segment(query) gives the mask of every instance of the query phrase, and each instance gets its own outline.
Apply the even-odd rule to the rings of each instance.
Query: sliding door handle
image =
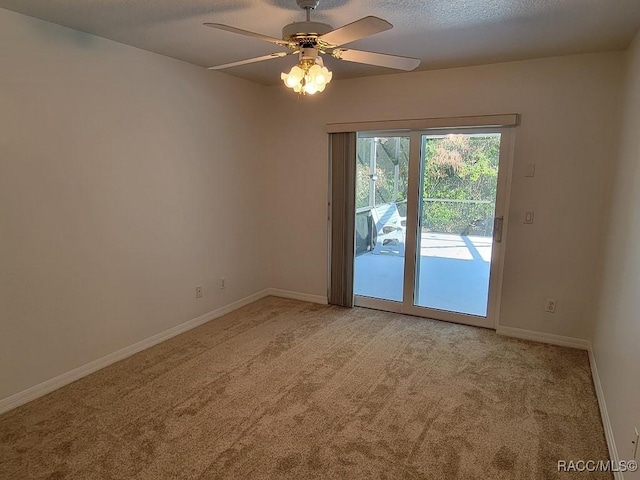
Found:
[[[502,241],[503,225],[503,216],[495,216],[494,221],[493,236],[494,242],[499,243]]]

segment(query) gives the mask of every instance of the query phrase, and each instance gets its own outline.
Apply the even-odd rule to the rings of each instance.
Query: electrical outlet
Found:
[[[195,294],[196,298],[201,298],[203,294],[202,293],[202,287],[200,286],[196,286],[195,289]]]
[[[549,313],[555,313],[556,309],[557,300],[553,299],[547,299],[545,305],[545,311]]]
[[[220,289],[225,289],[226,287],[226,279],[223,277],[221,277],[220,280]]]

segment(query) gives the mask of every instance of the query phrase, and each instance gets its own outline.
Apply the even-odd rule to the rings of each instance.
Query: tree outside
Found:
[[[421,226],[423,230],[443,233],[491,235],[497,186],[500,140],[500,134],[425,136],[423,167]],[[358,137],[356,180],[356,209],[391,203],[397,203],[401,215],[406,215],[406,200],[408,181],[409,137]],[[375,172],[371,171],[372,155],[375,155]]]
[[[486,135],[449,135],[441,137],[427,137],[423,151],[425,151],[422,192],[423,196],[423,206],[421,218],[422,227],[431,231],[447,233],[491,235],[497,189],[500,141],[500,134],[488,134]]]
[[[377,137],[375,138],[358,138],[357,149],[356,192],[356,208],[369,207],[390,203],[406,202],[408,182],[409,137]],[[371,157],[375,153],[375,172],[371,172]],[[370,178],[373,173],[375,181]],[[374,194],[375,201],[371,201]],[[371,194],[371,188],[375,190]]]

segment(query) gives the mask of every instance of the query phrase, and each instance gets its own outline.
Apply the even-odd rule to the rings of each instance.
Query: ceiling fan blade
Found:
[[[255,38],[272,43],[282,46],[289,47],[289,42],[284,40],[249,31],[226,25],[222,24],[214,23],[204,23],[203,25],[214,28],[238,34]]]
[[[385,54],[349,49],[335,49],[332,54],[336,58],[352,62],[367,64],[408,71],[413,70],[419,66],[421,60],[414,58]]]
[[[335,46],[338,46],[352,42],[359,39],[391,29],[394,26],[385,20],[373,16],[368,16],[327,33],[319,37],[322,41]]]
[[[277,52],[270,54],[266,55],[249,59],[239,61],[211,67],[206,68],[209,70],[219,70],[252,63],[259,62],[276,58],[280,58],[297,52]]]

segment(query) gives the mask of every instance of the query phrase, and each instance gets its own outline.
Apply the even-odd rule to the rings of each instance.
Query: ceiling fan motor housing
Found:
[[[329,25],[324,23],[309,21],[304,21],[302,22],[296,22],[286,25],[282,30],[282,38],[288,40],[297,41],[306,37],[315,40],[320,36],[333,30],[333,28]]]

